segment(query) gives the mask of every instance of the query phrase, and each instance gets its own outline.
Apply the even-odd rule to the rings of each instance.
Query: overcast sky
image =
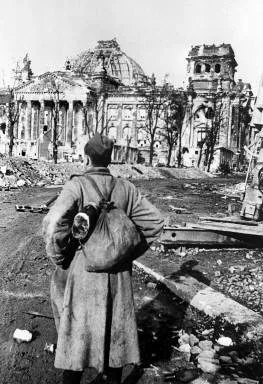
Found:
[[[252,84],[254,93],[256,93],[260,76],[263,71],[263,0],[99,0],[0,0],[1,7],[0,28],[0,75],[7,78],[11,67],[15,65],[16,60],[22,58],[28,52],[32,62],[33,73],[39,74],[49,70],[62,68],[66,58],[93,47],[98,40],[116,38],[124,52],[137,61],[147,74],[155,73],[161,79],[167,72],[176,86],[181,86],[185,78],[186,70],[186,57],[192,44],[212,44],[231,43],[238,63],[236,79],[241,78]]]

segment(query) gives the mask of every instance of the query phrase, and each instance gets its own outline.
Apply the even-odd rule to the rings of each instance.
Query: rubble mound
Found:
[[[69,178],[71,174],[83,172],[83,164],[64,163],[56,165],[48,162],[17,158],[6,158],[2,157],[0,160],[0,188],[14,188],[26,186],[43,186],[49,184],[56,184],[54,185],[64,184]]]
[[[197,168],[159,168],[159,170],[160,174],[164,176],[165,178],[186,179],[202,179],[211,177],[215,177],[213,174],[209,173]]]
[[[9,187],[14,188],[24,186],[28,186],[35,185],[40,179],[41,181],[41,176],[36,168],[34,167],[32,162],[24,159],[12,158],[8,158],[2,157],[0,160],[0,188]]]
[[[242,195],[245,191],[246,186],[245,182],[243,182],[233,185],[229,185],[222,188],[218,191],[221,192],[223,194],[230,196],[242,196]]]
[[[160,173],[158,168],[150,167],[140,164],[130,165],[132,164],[111,164],[110,166],[110,170],[112,174],[116,177],[119,177],[131,179],[157,179],[164,178],[164,176]]]
[[[80,174],[85,171],[85,167],[84,163],[77,162],[71,163],[63,163],[55,164],[50,162],[20,158],[14,158],[0,157],[0,188],[16,188],[26,186],[63,185],[73,174]],[[210,177],[211,175],[198,169],[190,168],[179,169],[173,168],[167,168],[151,167],[140,164],[110,164],[110,171],[114,176],[129,179],[161,179],[165,178],[186,179],[198,179]]]

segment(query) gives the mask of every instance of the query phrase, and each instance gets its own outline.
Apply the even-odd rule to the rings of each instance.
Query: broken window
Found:
[[[211,65],[209,64],[205,64],[205,72],[209,73],[211,69]]]
[[[50,113],[46,110],[44,113],[44,124],[48,124],[49,114]]]
[[[215,67],[215,71],[216,73],[220,73],[221,69],[221,65],[220,64],[216,64]]]
[[[117,120],[118,116],[118,106],[116,105],[109,105],[108,108],[107,112],[108,118],[108,119],[112,121],[113,120]]]
[[[25,127],[23,126],[21,130],[20,135],[21,139],[24,139],[25,137]]]
[[[212,107],[208,107],[205,113],[206,120],[207,119],[213,119],[214,115],[215,115],[214,111]]]
[[[112,139],[115,139],[117,136],[117,127],[116,127],[113,125],[112,124],[109,128],[108,136]]]
[[[45,125],[43,127],[43,133],[47,132],[48,131],[48,127],[49,126]]]
[[[4,134],[5,134],[6,128],[6,123],[2,123],[1,122],[0,129],[3,133]]]
[[[197,64],[195,68],[195,72],[197,73],[201,73],[201,64]]]
[[[132,106],[125,105],[124,107],[123,105],[123,115],[122,115],[124,120],[132,120],[133,118],[133,113]]]
[[[146,118],[146,110],[144,106],[139,106],[137,110],[137,119],[140,120],[145,120]]]
[[[3,117],[5,113],[5,111],[4,106],[0,106],[0,117]]]

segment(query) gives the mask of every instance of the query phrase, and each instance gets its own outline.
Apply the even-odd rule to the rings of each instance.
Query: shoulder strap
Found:
[[[90,182],[92,186],[93,187],[100,197],[100,198],[105,200],[110,201],[113,190],[116,184],[116,181],[114,177],[112,175],[111,186],[110,191],[106,199],[106,197],[105,197],[99,188],[98,185],[94,179],[95,178],[90,177],[87,175],[84,176],[90,181]]]

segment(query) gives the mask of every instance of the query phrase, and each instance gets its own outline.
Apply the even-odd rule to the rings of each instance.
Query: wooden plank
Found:
[[[179,214],[183,213],[187,214],[191,214],[192,213],[186,210],[188,209],[184,208],[176,207],[172,205],[169,205],[169,206],[175,213]]]
[[[263,245],[263,240],[259,239],[256,242],[254,239],[246,238],[242,235],[240,236],[236,234],[231,235],[226,233],[219,233],[215,231],[203,228],[183,227],[165,227],[164,230],[159,239],[159,242],[163,244],[169,248],[175,248],[181,246],[213,247],[217,248],[232,247],[255,248]]]
[[[223,233],[235,233],[241,235],[247,235],[252,236],[259,237],[263,239],[263,228],[259,226],[256,228],[235,224],[228,225],[223,223],[218,223],[214,224],[210,223],[207,223],[203,222],[205,223],[196,224],[192,224],[192,227],[195,228],[202,229],[206,229]]]
[[[226,223],[230,223],[243,225],[252,226],[258,226],[258,223],[256,222],[238,219],[227,218],[223,218],[207,217],[199,217],[200,220],[205,221],[221,222]]]

